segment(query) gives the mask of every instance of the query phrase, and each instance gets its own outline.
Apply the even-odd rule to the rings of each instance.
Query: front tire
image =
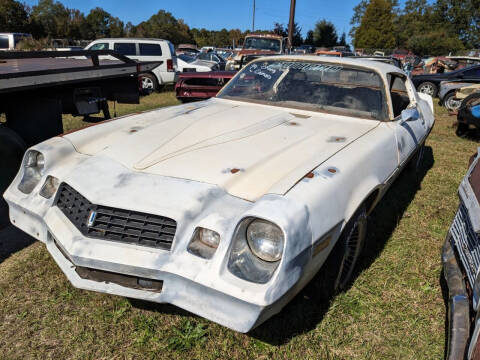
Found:
[[[444,99],[443,102],[445,107],[450,111],[458,111],[460,107],[462,102],[458,100],[455,100],[455,92],[450,92],[452,93],[447,94]]]
[[[417,91],[432,96],[432,98],[437,96],[438,89],[436,85],[434,83],[430,82],[423,82],[418,86]]]
[[[347,289],[353,278],[355,268],[364,246],[366,237],[367,221],[366,208],[363,204],[349,220],[327,259],[325,263],[320,270],[320,275],[319,284],[322,297],[328,299],[338,293]]]

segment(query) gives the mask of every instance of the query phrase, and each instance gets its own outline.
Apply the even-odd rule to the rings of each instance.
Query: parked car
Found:
[[[430,96],[416,92],[409,78],[396,67],[384,63],[312,56],[279,56],[254,60],[234,76],[214,99],[170,107],[124,117],[54,138],[30,148],[25,155],[20,171],[5,193],[12,223],[46,245],[48,251],[73,285],[79,288],[162,303],[170,303],[238,331],[247,332],[278,312],[320,271],[322,293],[326,295],[344,290],[350,283],[366,237],[367,217],[405,166],[418,172],[423,152],[423,145],[434,123],[433,104]]]
[[[366,60],[377,61],[389,64],[397,67],[401,69],[402,69],[402,65],[401,61],[396,58],[391,57],[387,56],[369,56],[363,55],[365,56],[356,56],[352,58],[360,60]]]
[[[457,90],[471,85],[471,83],[467,83],[459,80],[460,81],[443,81],[440,83],[439,92],[438,90],[439,105],[443,105],[447,110],[452,111],[457,111],[460,107],[462,100],[457,98],[456,99],[456,94]]]
[[[176,82],[177,60],[174,46],[170,41],[161,39],[127,38],[105,38],[98,39],[90,43],[85,49],[88,50],[113,50],[132,59],[139,61],[161,61],[161,64],[150,72],[139,74],[141,85],[144,91],[154,91],[159,89],[166,85],[171,85]]]
[[[9,50],[13,50],[17,48],[18,43],[25,39],[30,38],[32,38],[32,35],[27,33],[1,33],[0,31],[0,51]]]
[[[191,56],[196,56],[201,51],[195,46],[197,45],[189,44],[179,44],[176,50],[177,57],[180,54],[185,54]]]
[[[314,55],[321,56],[341,57],[351,57],[355,56],[355,54],[351,52],[334,50],[317,50]]]
[[[219,67],[217,63],[210,61],[205,61],[199,60],[194,57],[185,54],[181,54],[177,56],[177,68],[179,72],[206,72],[214,70],[218,70]]]
[[[440,84],[440,82],[445,81],[450,81],[459,80],[465,82],[480,82],[480,65],[476,65],[470,67],[445,73],[430,74],[416,75],[411,78],[418,92],[424,93],[432,96],[436,98]]]
[[[247,64],[251,61],[262,56],[271,55],[277,55],[285,53],[286,47],[285,40],[282,36],[273,34],[248,34],[245,38],[242,49],[235,52],[231,59],[228,59],[225,69],[232,71],[237,71]]]
[[[218,65],[218,70],[225,70],[226,62],[224,58],[215,52],[213,51],[210,51],[206,52],[200,52],[197,56],[198,60],[214,62]]]
[[[218,92],[237,72],[232,71],[214,71],[206,73],[184,73],[179,75],[179,78],[175,86],[176,97],[183,103],[194,101],[203,100],[213,97],[215,97]]]
[[[444,275],[448,286],[448,323],[447,360],[465,359],[470,360],[476,360],[480,358],[480,314],[479,310],[480,288],[480,278],[479,274],[480,266],[480,156],[479,151],[471,157],[467,172],[460,184],[458,191],[460,205],[448,232],[443,248],[442,258]]]
[[[472,89],[475,90],[468,95],[469,96],[464,97],[458,110],[457,119],[457,127],[456,134],[459,136],[463,136],[468,132],[470,125],[473,125],[475,128],[480,129],[480,88],[476,86]],[[460,99],[463,96],[458,95]]]

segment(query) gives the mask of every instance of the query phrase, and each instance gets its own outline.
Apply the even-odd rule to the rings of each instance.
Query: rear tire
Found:
[[[153,92],[158,90],[158,81],[154,74],[148,73],[143,73],[139,75],[139,78],[141,86],[141,90],[143,94],[149,94]]]
[[[432,96],[432,98],[437,96],[438,89],[436,85],[434,83],[430,82],[423,82],[417,87],[417,91]]]
[[[423,159],[424,153],[424,147],[425,149],[424,143],[422,143],[417,150],[415,154],[410,160],[407,166],[407,169],[412,172],[417,173],[419,172],[422,166]]]

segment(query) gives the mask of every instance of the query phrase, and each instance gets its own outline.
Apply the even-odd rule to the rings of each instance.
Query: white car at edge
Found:
[[[276,56],[256,60],[245,67],[221,90],[217,97],[206,101],[165,108],[120,118],[45,141],[28,149],[18,175],[4,194],[13,224],[42,242],[73,285],[79,288],[162,303],[170,303],[240,332],[247,332],[281,310],[317,272],[334,275],[325,290],[340,291],[348,285],[365,240],[367,215],[407,164],[419,167],[424,142],[434,123],[432,98],[416,92],[409,78],[397,67],[377,62],[312,56]]]

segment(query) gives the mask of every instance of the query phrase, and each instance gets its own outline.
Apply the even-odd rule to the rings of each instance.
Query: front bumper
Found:
[[[299,236],[305,239],[305,233],[298,234],[285,214],[305,209],[296,203],[282,204],[287,200],[277,196],[253,203],[231,196],[213,185],[132,172],[121,165],[106,158],[96,158],[77,154],[57,168],[48,169],[48,155],[46,165],[48,174],[68,183],[93,203],[123,209],[127,203],[130,210],[165,216],[176,220],[178,225],[171,249],[167,250],[86,237],[77,228],[50,199],[45,199],[38,194],[44,177],[30,195],[23,194],[16,188],[23,173],[18,175],[4,195],[9,207],[10,220],[15,225],[35,238],[45,243],[49,252],[74,286],[79,288],[155,302],[172,304],[239,332],[247,332],[281,310],[286,303],[303,287],[314,270],[305,271],[311,257],[309,247],[299,253],[287,251],[281,265],[268,284],[256,284],[240,279],[228,271],[226,262],[234,230],[242,217],[269,214],[271,220],[283,227],[288,235],[293,237],[289,244],[295,246],[301,243]],[[149,280],[163,281],[161,292],[124,286],[110,282],[90,280],[79,276],[77,267],[97,270]],[[207,227],[221,234],[222,240],[213,258],[208,260],[189,253],[186,249],[197,226]],[[65,146],[66,142],[57,138],[49,141],[58,147]],[[39,151],[48,152],[47,143],[35,146]],[[308,224],[301,224],[304,229]]]

